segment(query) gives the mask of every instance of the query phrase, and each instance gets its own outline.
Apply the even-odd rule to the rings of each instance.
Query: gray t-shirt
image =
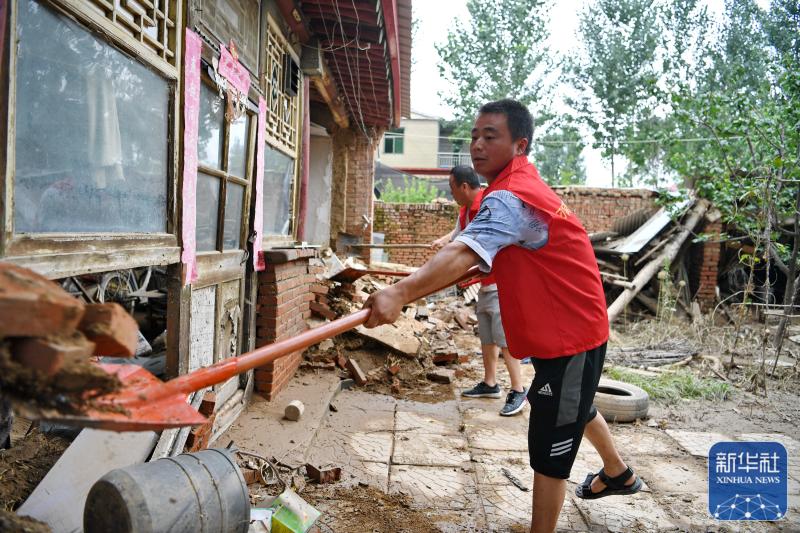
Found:
[[[480,210],[464,231],[459,234],[455,240],[463,243],[470,247],[480,258],[479,268],[484,272],[490,272],[494,258],[500,250],[511,245],[518,245],[533,251],[539,249],[547,244],[549,227],[548,220],[545,214],[526,204],[510,191],[502,190],[492,192],[483,199]]]

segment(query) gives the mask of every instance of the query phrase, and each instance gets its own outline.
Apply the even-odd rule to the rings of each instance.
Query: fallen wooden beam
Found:
[[[633,299],[640,290],[645,287],[663,266],[674,259],[691,232],[705,214],[708,208],[708,201],[700,200],[689,214],[681,229],[670,241],[665,247],[663,252],[655,259],[646,264],[637,274],[632,281],[634,287],[625,290],[608,308],[608,322],[613,322],[622,311]]]

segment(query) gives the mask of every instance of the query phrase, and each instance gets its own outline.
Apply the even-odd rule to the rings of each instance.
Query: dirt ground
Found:
[[[32,432],[19,441],[10,449],[0,451],[0,509],[11,512],[22,504],[55,463],[70,443],[66,439],[42,433],[34,429]]]

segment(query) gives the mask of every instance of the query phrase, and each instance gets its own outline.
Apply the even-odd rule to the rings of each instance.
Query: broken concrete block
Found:
[[[84,337],[81,333],[77,331],[70,335],[53,336],[42,338],[26,338],[15,340],[11,345],[12,358],[21,365],[39,372],[47,376],[55,375],[64,365],[88,359],[94,352],[95,345]]]
[[[408,327],[404,327],[404,320],[400,320],[394,324],[386,324],[370,329],[363,326],[359,326],[354,330],[363,337],[374,340],[410,357],[414,357],[418,354],[420,347],[420,342],[413,334],[413,328]]]
[[[322,484],[332,483],[341,480],[341,468],[337,467],[324,470],[321,470],[309,463],[306,466],[306,472],[311,479],[317,483]]]
[[[326,339],[322,341],[321,341],[318,346],[319,350],[323,352],[333,349],[335,345],[334,341],[330,339]]]
[[[447,369],[437,369],[439,370],[431,371],[427,372],[426,376],[428,380],[438,383],[449,384],[453,382],[455,378],[455,374],[453,370]]]
[[[138,325],[132,316],[121,306],[115,303],[107,303],[103,304],[91,304],[87,306],[83,318],[78,327],[95,345],[95,355],[106,356],[132,357],[135,353],[139,337],[139,330]]]
[[[471,329],[469,321],[469,317],[467,311],[461,310],[454,315],[455,320],[461,328],[469,332]]]
[[[312,301],[309,303],[311,312],[321,317],[329,320],[333,320],[337,318],[336,313],[327,305],[316,301]]]
[[[348,358],[346,365],[347,369],[352,379],[359,385],[364,385],[367,383],[367,379],[364,373],[361,369],[357,362],[353,358]]]
[[[415,317],[418,319],[425,319],[429,317],[430,313],[430,311],[426,305],[421,305],[423,306],[418,305],[415,310]]]
[[[85,304],[72,296],[55,283],[32,271],[9,263],[0,263],[0,337],[41,337],[71,333],[77,326],[83,316]]]
[[[285,418],[292,421],[298,421],[301,417],[304,411],[305,407],[303,403],[299,400],[293,400],[285,407],[284,414]]]

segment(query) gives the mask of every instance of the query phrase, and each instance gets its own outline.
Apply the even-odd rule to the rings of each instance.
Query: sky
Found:
[[[413,37],[411,88],[411,106],[414,111],[444,118],[453,118],[453,113],[442,101],[438,95],[447,89],[448,82],[440,77],[438,69],[439,58],[434,45],[445,42],[448,30],[457,19],[467,20],[466,0],[416,0],[413,4],[413,17],[418,25]],[[551,12],[550,33],[550,47],[564,55],[573,50],[577,42],[578,14],[585,0],[557,0]],[[591,148],[586,148],[583,154],[587,171],[587,186],[610,186],[611,182],[610,164],[601,158],[599,152]],[[725,0],[706,0],[710,13],[721,13]],[[759,4],[765,8],[770,0],[759,0]]]

